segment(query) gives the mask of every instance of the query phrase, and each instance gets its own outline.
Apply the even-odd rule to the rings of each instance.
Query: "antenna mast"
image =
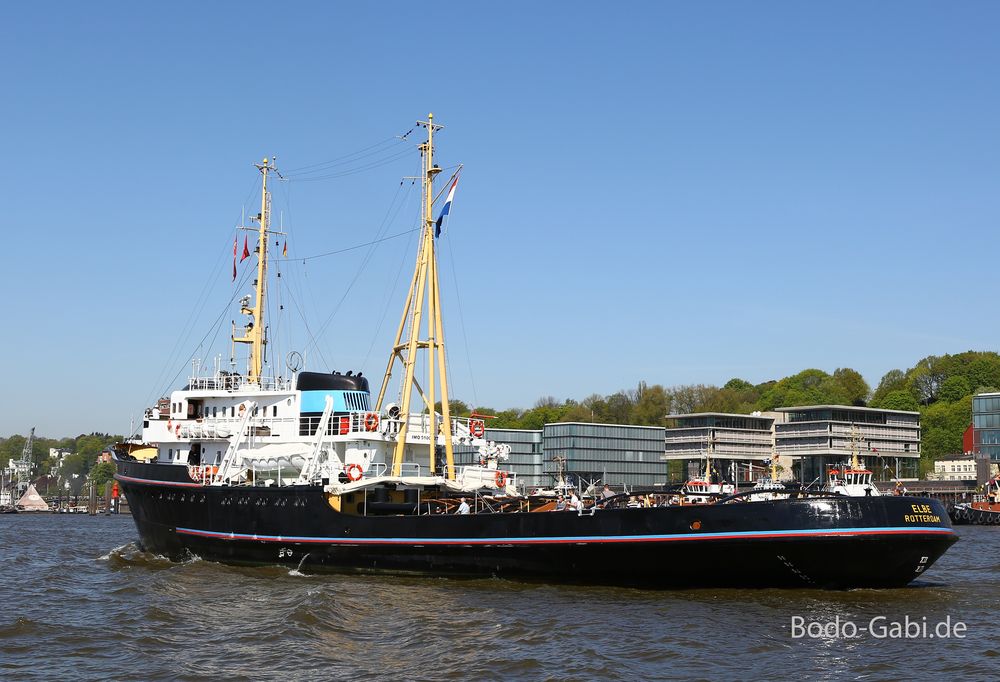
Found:
[[[395,362],[398,357],[404,368],[404,376],[401,387],[402,403],[400,407],[402,422],[393,456],[392,476],[400,476],[405,449],[405,439],[408,429],[412,391],[415,386],[423,399],[429,414],[429,444],[431,473],[435,471],[438,428],[438,416],[436,412],[437,392],[439,385],[442,410],[440,431],[444,436],[447,479],[455,478],[451,422],[435,241],[435,223],[433,217],[433,181],[442,170],[434,163],[433,134],[444,127],[433,123],[433,114],[428,114],[428,121],[418,121],[417,125],[427,130],[427,141],[418,146],[423,159],[422,186],[423,226],[415,269],[381,388],[376,403],[376,409],[381,410]],[[428,382],[426,393],[414,377],[417,354],[420,349],[427,349]],[[421,328],[426,310],[426,340],[420,340]],[[412,317],[407,340],[403,342],[403,333],[412,311]]]
[[[244,335],[240,337],[233,335],[232,340],[237,343],[245,343],[251,345],[248,373],[248,383],[260,385],[263,366],[264,347],[266,343],[264,328],[264,322],[266,287],[267,246],[270,220],[270,196],[267,189],[268,176],[269,172],[277,172],[273,159],[264,158],[262,163],[254,165],[263,175],[262,184],[261,211],[255,219],[258,223],[258,243],[256,251],[258,258],[257,277],[255,283],[255,296],[252,308],[245,304],[241,306],[241,313],[253,317],[244,328]],[[252,228],[242,227],[247,230]]]

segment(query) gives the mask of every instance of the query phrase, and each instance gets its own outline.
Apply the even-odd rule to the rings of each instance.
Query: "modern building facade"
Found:
[[[706,455],[710,452],[714,462],[713,469],[730,482],[746,482],[753,481],[762,474],[772,454],[775,415],[756,413],[750,415],[707,412],[701,413],[668,415],[669,426],[665,431],[663,459],[670,461],[682,461],[685,465],[685,474],[689,477],[701,473]]]
[[[781,415],[775,422],[775,445],[779,455],[796,458],[793,464],[797,479],[804,483],[815,481],[825,482],[829,468],[849,462],[852,454],[852,438],[857,436],[859,453],[864,464],[874,472],[876,480],[890,480],[894,478],[913,478],[917,477],[920,451],[920,414],[916,412],[836,405],[816,405],[778,408],[774,411]]]
[[[973,396],[973,452],[986,454],[992,463],[1000,463],[1000,393],[984,393]]]
[[[806,483],[825,482],[829,468],[850,462],[853,431],[863,463],[875,473],[876,480],[909,479],[917,476],[920,449],[920,413],[836,405],[779,408],[773,412],[752,414],[706,413],[668,415],[669,428],[577,422],[545,424],[541,430],[486,429],[486,438],[511,447],[510,459],[502,467],[516,473],[520,489],[552,486],[562,466],[568,481],[585,488],[592,482],[609,483],[614,486],[645,487],[670,483],[669,466],[672,461],[683,461],[687,467],[680,480],[701,471],[706,453],[711,449],[714,470],[727,481],[746,484],[762,474],[774,450],[784,476]],[[455,449],[457,465],[478,464],[479,451],[467,447]]]
[[[543,459],[543,474],[553,477],[559,473],[557,457],[563,458],[567,477],[585,489],[592,482],[609,483],[613,485],[648,486],[665,482],[667,471],[666,463],[662,459],[664,452],[664,428],[658,427],[569,422],[544,425],[542,433]]]

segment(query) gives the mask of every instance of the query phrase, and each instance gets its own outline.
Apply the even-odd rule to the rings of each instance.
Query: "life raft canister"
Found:
[[[364,474],[362,467],[356,463],[352,463],[346,467],[345,472],[348,478],[351,482],[355,482],[361,479]]]

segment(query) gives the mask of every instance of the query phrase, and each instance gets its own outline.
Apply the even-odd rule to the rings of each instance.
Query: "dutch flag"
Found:
[[[450,213],[450,209],[454,196],[457,187],[458,177],[456,176],[450,188],[444,205],[436,223],[435,237],[439,237],[441,233],[441,229],[444,218]]]

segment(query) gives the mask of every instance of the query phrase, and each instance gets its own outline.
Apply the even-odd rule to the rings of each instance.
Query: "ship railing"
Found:
[[[405,418],[390,418],[371,411],[356,411],[334,418],[331,422],[331,432],[342,434],[368,432],[379,432],[389,436],[397,436],[405,422],[408,435],[429,435],[431,430],[430,414],[410,414]],[[485,433],[485,423],[475,418],[461,417],[451,417],[451,436],[464,438],[483,437]],[[437,434],[444,435],[443,417],[439,414],[435,418]]]
[[[233,373],[223,373],[208,377],[202,376],[188,377],[188,390],[222,390],[235,391],[251,385],[256,386],[265,391],[286,390],[292,390],[292,381],[283,377],[260,377],[257,382],[250,382],[246,376]]]
[[[389,465],[383,462],[371,462],[368,469],[364,473],[364,478],[375,478],[387,476],[389,472]],[[340,478],[340,474],[347,475],[347,470],[352,466],[349,464],[337,464],[331,463],[329,468],[320,470],[324,472],[321,476],[330,476],[333,478]],[[312,480],[318,480],[322,477],[317,474]]]
[[[172,420],[179,432],[175,435],[190,438],[230,438],[239,428],[242,418],[220,417],[204,417],[180,420]],[[252,417],[248,422],[248,426],[253,432],[254,436],[274,435],[274,427],[278,425],[291,424],[295,422],[295,417]]]

